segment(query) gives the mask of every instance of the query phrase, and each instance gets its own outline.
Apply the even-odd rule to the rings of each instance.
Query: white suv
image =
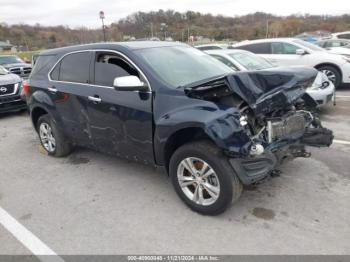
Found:
[[[325,73],[329,79],[333,82],[336,88],[343,83],[350,83],[350,58],[343,56],[329,53],[325,49],[301,40],[292,38],[275,38],[273,39],[266,39],[246,41],[233,45],[233,48],[238,49],[243,49],[258,54],[274,63],[274,64],[283,66],[300,65],[311,66]]]

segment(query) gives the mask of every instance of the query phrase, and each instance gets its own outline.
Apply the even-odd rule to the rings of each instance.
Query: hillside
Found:
[[[166,36],[181,41],[187,41],[189,35],[197,36],[201,36],[219,41],[224,39],[239,40],[261,38],[266,37],[267,22],[269,26],[269,37],[293,36],[305,31],[326,30],[332,32],[350,30],[350,15],[335,16],[295,15],[286,17],[282,17],[264,13],[256,13],[243,16],[227,17],[219,15],[203,14],[196,12],[190,11],[182,13],[171,10],[160,10],[151,12],[138,12],[128,16],[107,26],[107,37],[108,41],[119,41],[127,39],[130,35],[136,38],[142,38],[154,36],[162,39]],[[13,44],[17,46],[22,46],[22,50],[33,50],[51,48],[84,43],[96,42],[102,40],[102,32],[100,28],[96,29],[89,29],[84,27],[78,28],[71,28],[64,26],[59,26],[51,27],[37,24],[32,26],[23,24],[15,25],[7,25],[3,20],[0,26],[0,40],[8,40]]]

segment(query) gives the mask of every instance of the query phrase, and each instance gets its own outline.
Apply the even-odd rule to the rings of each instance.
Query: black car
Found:
[[[9,73],[6,69],[0,66],[0,113],[18,111],[28,108],[26,103],[25,98],[23,91],[23,84],[22,79],[18,76],[14,74]]]
[[[75,145],[87,147],[146,164],[165,167],[179,196],[192,209],[203,214],[215,215],[224,211],[231,203],[239,198],[243,185],[256,183],[276,172],[278,166],[285,160],[297,157],[309,157],[304,145],[319,146],[330,146],[333,138],[331,131],[322,127],[317,115],[315,101],[305,93],[305,89],[316,77],[317,71],[309,68],[263,70],[254,72],[242,72],[232,73],[231,69],[201,51],[180,43],[154,42],[125,42],[92,44],[44,51],[37,58],[28,85],[25,90],[32,120],[42,145],[50,155],[58,157],[68,155]]]
[[[28,78],[32,70],[32,66],[29,64],[25,63],[22,59],[17,56],[13,55],[0,55],[0,65],[4,67],[6,69],[11,73],[15,74],[25,79]]]

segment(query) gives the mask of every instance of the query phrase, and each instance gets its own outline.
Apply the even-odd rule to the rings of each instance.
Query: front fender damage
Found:
[[[232,109],[232,111],[205,124],[203,128],[205,133],[215,142],[217,146],[223,149],[229,154],[233,155],[237,155],[244,156],[248,155],[252,145],[252,141],[251,140],[240,123],[240,116],[238,111]]]
[[[204,129],[206,133],[228,155],[231,165],[243,184],[252,184],[276,172],[278,167],[286,160],[298,157],[308,157],[312,155],[306,151],[305,146],[327,147],[331,145],[333,140],[333,135],[332,131],[322,127],[318,117],[317,103],[305,93],[306,88],[312,83],[317,73],[315,69],[305,68],[276,69],[237,73],[200,82],[185,87],[185,94],[192,98],[204,100],[233,107],[235,110],[228,114],[223,115],[205,124]]]

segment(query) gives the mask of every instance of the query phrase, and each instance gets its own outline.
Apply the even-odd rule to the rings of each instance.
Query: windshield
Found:
[[[308,42],[297,39],[295,39],[292,41],[307,48],[314,51],[325,51],[324,49],[314,44],[312,44]]]
[[[19,63],[23,63],[23,62],[19,57],[15,56],[0,56],[0,65],[9,64]]]
[[[0,75],[5,75],[9,73],[4,67],[0,66]]]
[[[274,67],[273,65],[266,60],[265,59],[253,54],[243,52],[241,53],[232,53],[228,55],[231,57],[245,68],[249,70],[260,70]]]
[[[168,84],[175,88],[206,79],[227,74],[233,72],[230,68],[203,52],[191,47],[183,46],[175,46],[173,47],[152,48],[136,50],[136,53],[145,60],[147,64],[151,67],[160,78]]]

